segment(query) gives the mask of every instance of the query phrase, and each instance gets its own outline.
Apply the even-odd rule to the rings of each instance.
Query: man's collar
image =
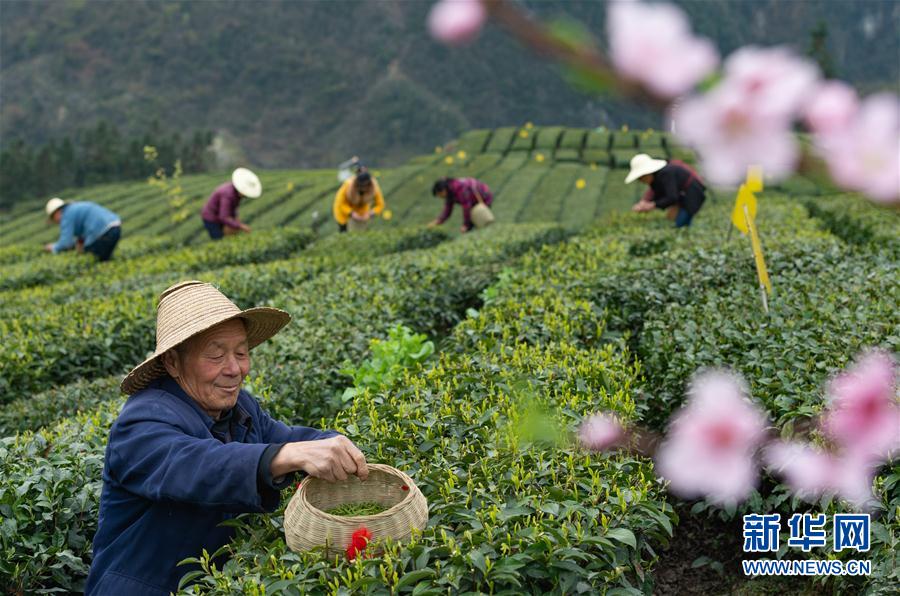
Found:
[[[160,389],[174,395],[192,407],[202,418],[207,428],[211,428],[217,422],[205,411],[200,406],[191,396],[187,394],[177,381],[170,376],[165,376],[155,381]],[[236,414],[235,423],[244,425],[250,417],[237,402],[234,407],[220,415],[219,421],[229,419]]]

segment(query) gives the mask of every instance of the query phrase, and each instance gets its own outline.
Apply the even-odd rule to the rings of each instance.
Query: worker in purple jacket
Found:
[[[429,223],[427,227],[434,227],[442,224],[449,218],[456,203],[461,204],[463,211],[463,225],[461,229],[463,233],[470,231],[474,226],[471,216],[471,210],[477,203],[482,202],[488,206],[492,204],[493,196],[488,185],[474,178],[442,178],[433,183],[432,194],[437,197],[443,198],[445,202],[443,211],[436,219]]]
[[[241,222],[238,218],[238,207],[242,198],[257,198],[261,195],[262,187],[259,179],[251,170],[244,168],[237,168],[232,175],[232,180],[216,188],[205,204],[201,212],[201,216],[211,239],[216,240],[220,239],[225,235],[232,235],[241,231],[249,233],[251,230],[249,226]]]

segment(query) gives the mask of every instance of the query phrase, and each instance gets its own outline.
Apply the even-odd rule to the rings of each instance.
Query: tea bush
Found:
[[[302,419],[303,411],[334,411],[331,403],[324,403],[339,384],[328,374],[319,374],[320,369],[336,375],[347,359],[363,361],[369,339],[382,333],[387,321],[435,321],[438,326],[453,325],[462,315],[453,310],[471,302],[490,281],[490,269],[536,246],[565,238],[562,230],[554,226],[497,227],[494,235],[473,234],[428,250],[395,255],[379,255],[379,265],[353,266],[351,275],[342,270],[347,257],[338,253],[340,264],[279,297],[270,298],[270,303],[291,311],[295,320],[279,336],[287,347],[303,339],[303,349],[316,356],[313,360],[292,360],[290,352],[280,355],[276,350],[267,354],[262,347],[254,352],[254,373],[248,388],[260,396],[267,408],[284,418],[311,423],[311,418]],[[95,385],[69,387],[69,396],[95,388],[102,393],[98,409],[62,422],[52,429],[5,438],[0,456],[0,528],[6,528],[2,543],[4,566],[0,566],[0,580],[14,588],[81,590],[90,558],[90,542],[96,527],[100,472],[107,433],[122,401],[107,393],[102,380]],[[377,305],[386,309],[372,325],[378,330],[364,336],[371,328],[350,317],[344,322],[346,334],[358,329],[353,345],[343,346],[330,312],[322,310],[312,298],[321,287],[353,297],[362,310],[373,305],[367,299],[380,295]],[[148,303],[139,314],[147,319],[142,325],[146,337],[152,338],[153,303]],[[293,386],[299,378],[311,404],[296,403]],[[480,262],[468,285],[450,282]],[[361,280],[361,272],[369,275],[365,285],[347,285],[347,280]],[[41,480],[52,468],[55,484]],[[144,358],[144,354],[122,365],[132,366]],[[258,277],[250,275],[248,285],[258,286]],[[47,518],[43,511],[57,511],[56,518]],[[328,240],[339,249],[340,239]],[[66,399],[65,388],[55,395]]]
[[[213,569],[204,556],[197,559],[206,569],[185,578],[199,583],[186,592],[215,594],[337,592],[389,593],[502,592],[519,593],[592,593],[618,585],[634,594],[649,583],[644,571],[655,557],[655,547],[671,537],[673,510],[664,503],[648,461],[628,456],[592,456],[574,449],[521,436],[522,404],[535,400],[568,435],[585,414],[599,408],[612,409],[625,419],[633,419],[636,412],[632,396],[641,372],[621,346],[599,343],[604,316],[583,299],[589,281],[604,261],[625,254],[621,247],[593,244],[588,255],[577,241],[527,256],[504,276],[489,303],[453,330],[435,367],[425,371],[412,369],[397,382],[356,395],[350,408],[338,414],[336,427],[358,443],[371,461],[387,462],[409,472],[429,500],[429,526],[409,544],[354,562],[324,560],[319,553],[294,554],[284,550],[280,515],[243,517],[238,538],[226,551],[233,556],[222,569]]]

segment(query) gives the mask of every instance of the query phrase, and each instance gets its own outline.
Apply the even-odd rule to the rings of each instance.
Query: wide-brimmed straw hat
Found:
[[[249,169],[240,167],[234,170],[232,177],[232,183],[238,192],[242,195],[248,198],[258,198],[262,192],[262,186],[258,176]]]
[[[66,202],[59,198],[56,197],[49,199],[45,207],[46,214],[48,219],[52,217],[53,213],[54,213],[61,208],[66,205]]]
[[[290,315],[282,310],[266,307],[259,307],[242,310],[211,284],[194,280],[181,282],[168,288],[160,295],[157,311],[156,348],[153,354],[132,370],[124,379],[121,385],[122,392],[130,395],[145,388],[152,380],[167,374],[160,355],[189,339],[223,322],[239,318],[245,322],[248,344],[251,349],[273,336],[290,321]]]
[[[630,160],[630,171],[625,180],[625,184],[629,184],[645,175],[655,173],[667,165],[667,161],[660,159],[655,159],[646,154],[637,154]]]

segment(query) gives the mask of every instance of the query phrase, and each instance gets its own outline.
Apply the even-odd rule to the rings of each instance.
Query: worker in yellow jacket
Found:
[[[333,214],[341,232],[347,231],[349,222],[354,229],[363,229],[371,216],[381,214],[385,207],[385,201],[378,183],[365,168],[361,168],[356,175],[349,178],[343,183],[336,194],[333,209]]]

